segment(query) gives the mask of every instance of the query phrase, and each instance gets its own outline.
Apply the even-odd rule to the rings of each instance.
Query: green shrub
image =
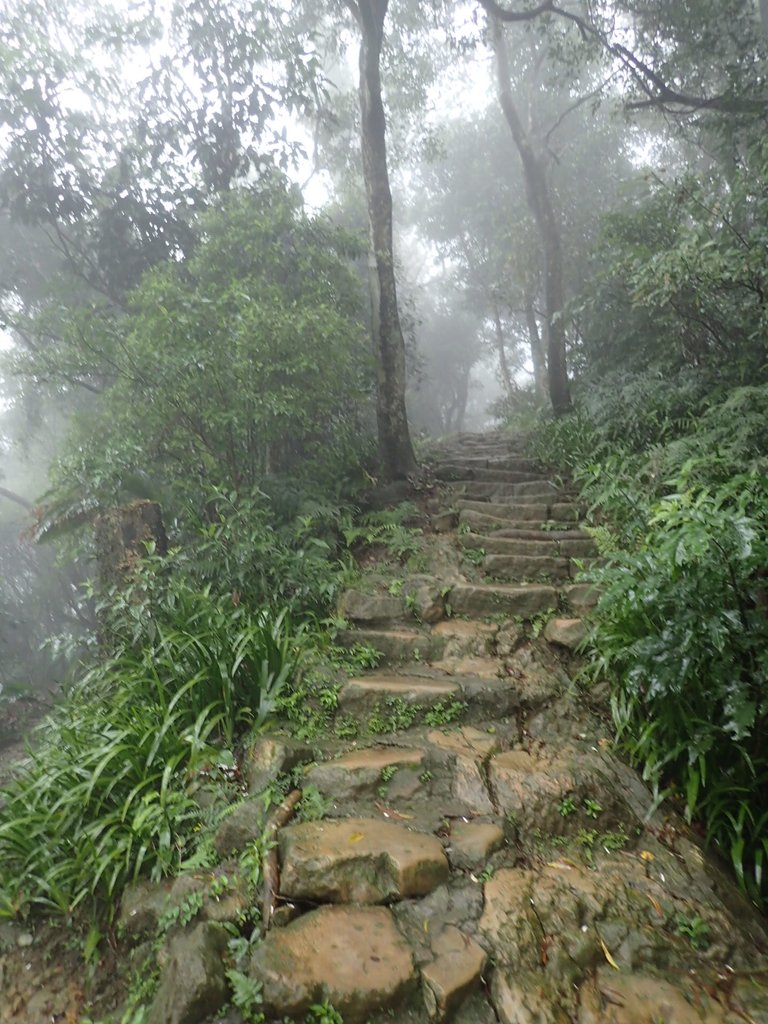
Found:
[[[143,873],[155,878],[174,872],[202,838],[202,813],[192,797],[196,771],[226,761],[239,732],[270,715],[279,694],[298,672],[303,650],[303,633],[293,629],[285,612],[252,611],[228,597],[214,597],[209,588],[197,590],[181,577],[164,578],[156,569],[168,563],[158,559],[138,571],[133,584],[116,598],[105,628],[115,654],[85,674],[41,732],[30,767],[8,788],[0,814],[0,914],[14,915],[36,906],[69,914],[85,903],[112,912],[123,886]]]
[[[271,499],[260,490],[246,494],[214,492],[209,501],[207,518],[198,520],[190,539],[187,572],[202,585],[212,584],[219,591],[239,594],[241,600],[254,606],[287,607],[296,617],[308,613],[327,615],[349,576],[349,563],[342,557],[341,530],[352,514],[350,506],[309,497],[292,509],[288,518],[276,516]]]
[[[741,475],[719,489],[693,487],[670,494],[652,506],[644,537],[634,550],[615,550],[605,566],[590,573],[601,592],[594,638],[594,673],[613,682],[612,707],[616,729],[633,761],[641,765],[658,796],[676,794],[683,800],[687,817],[703,820],[707,836],[726,853],[748,892],[758,900],[768,892],[764,871],[768,854],[768,750],[765,745],[768,716],[768,599],[764,569],[768,562],[768,481],[760,475]]]

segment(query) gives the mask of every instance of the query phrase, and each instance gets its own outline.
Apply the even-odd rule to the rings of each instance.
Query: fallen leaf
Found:
[[[663,911],[660,904],[656,898],[649,894],[646,894],[653,908],[660,918],[664,916]]]
[[[400,813],[394,809],[380,803],[376,802],[374,806],[385,817],[403,821],[408,820],[413,820],[414,815]]]
[[[349,838],[349,842],[358,842],[365,838],[363,833],[353,833]]]
[[[598,939],[602,950],[606,960],[615,970],[620,970],[619,965],[618,965],[600,936],[598,935]]]
[[[573,862],[565,858],[561,858],[550,862],[546,866],[558,869],[569,870],[577,868],[577,865]]]

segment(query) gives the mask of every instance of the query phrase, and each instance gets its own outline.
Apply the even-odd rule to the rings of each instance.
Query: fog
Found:
[[[386,116],[386,161],[369,78],[361,112],[358,76],[359,27],[344,4],[197,3],[185,6],[8,0],[0,37],[6,58],[0,71],[0,647],[0,716],[20,714],[19,694],[42,707],[95,638],[94,602],[84,584],[94,574],[93,523],[103,510],[139,498],[160,499],[172,539],[184,543],[214,490],[327,488],[329,480],[349,479],[350,502],[367,482],[408,475],[411,443],[454,433],[504,427],[524,433],[549,414],[567,412],[582,382],[606,365],[623,370],[639,349],[611,353],[611,324],[595,305],[610,231],[651,252],[664,232],[648,215],[648,241],[615,218],[641,210],[650,188],[673,189],[686,175],[726,196],[765,130],[765,38],[757,2],[735,3],[725,27],[717,4],[653,5],[568,3],[540,18],[529,4],[390,2],[378,64]],[[396,400],[407,407],[410,436],[393,441]],[[392,255],[369,240],[394,235]],[[391,190],[393,224],[386,224],[386,191]],[[385,275],[394,268],[397,300]]]

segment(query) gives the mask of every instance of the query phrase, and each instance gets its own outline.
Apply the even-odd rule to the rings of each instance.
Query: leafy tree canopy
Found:
[[[296,195],[278,178],[258,190],[233,191],[200,220],[201,244],[190,260],[168,263],[148,273],[128,301],[128,313],[104,325],[98,318],[89,322],[92,332],[110,331],[109,349],[115,353],[115,373],[95,411],[79,416],[67,452],[56,469],[57,491],[64,508],[83,502],[108,503],[118,500],[131,479],[155,477],[171,490],[200,497],[216,486],[247,491],[269,474],[298,471],[310,454],[328,472],[364,433],[364,413],[371,382],[357,280],[346,260],[358,251],[351,238],[319,219],[306,216]]]

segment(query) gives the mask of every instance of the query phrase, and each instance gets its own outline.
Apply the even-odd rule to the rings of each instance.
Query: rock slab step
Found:
[[[487,616],[502,613],[511,616],[521,616],[527,619],[557,606],[557,592],[554,587],[542,585],[525,585],[517,586],[478,584],[456,584],[450,592],[448,600],[453,612],[460,615],[471,615]]]
[[[379,907],[322,907],[303,916],[283,929],[272,930],[251,959],[249,975],[263,984],[263,1008],[269,1016],[302,1018],[312,1005],[327,1000],[342,1016],[346,1024],[363,1024],[374,1013],[399,1007],[416,987],[416,977],[410,950],[396,927],[390,911]]]
[[[353,799],[362,794],[375,793],[382,783],[382,772],[393,775],[403,769],[418,772],[424,760],[424,751],[403,747],[385,746],[357,750],[331,761],[315,764],[307,774],[307,782],[340,803]]]
[[[373,818],[351,818],[302,823],[285,828],[280,832],[279,845],[281,864],[281,894],[288,898],[318,902],[373,904],[426,895],[447,879],[449,872],[448,862],[441,843],[435,836],[412,831],[402,825]]]
[[[433,942],[433,950],[437,954],[435,960],[422,968],[423,994],[428,1013],[433,1020],[444,1020],[452,1016],[472,990],[479,985],[487,959],[486,953],[477,943],[454,926],[448,926]]]

